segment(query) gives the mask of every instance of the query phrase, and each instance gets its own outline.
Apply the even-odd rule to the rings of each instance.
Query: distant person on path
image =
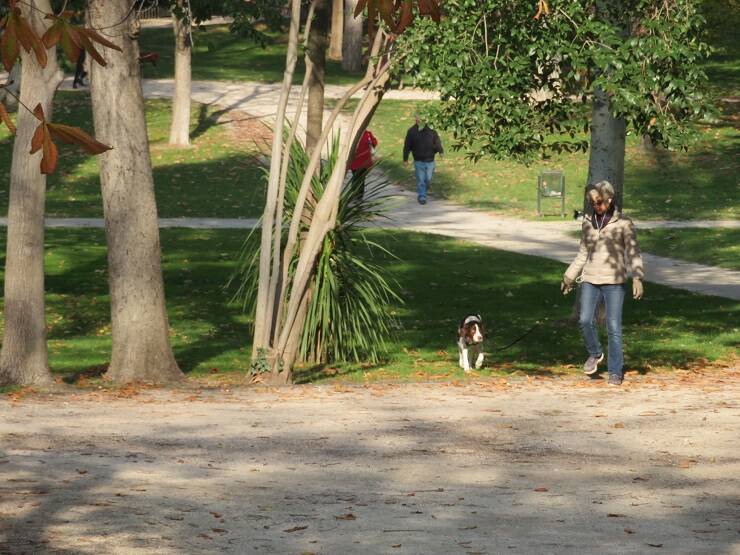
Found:
[[[73,88],[77,89],[78,84],[82,86],[86,86],[85,80],[87,73],[84,68],[85,61],[86,57],[86,52],[83,48],[80,54],[77,59],[75,73],[73,83]]]
[[[367,174],[374,162],[374,154],[375,150],[378,145],[378,139],[372,134],[370,130],[365,130],[362,135],[359,141],[353,158],[350,164],[350,169],[354,175],[358,176],[362,183],[361,188],[362,194],[360,198],[364,198],[365,192],[365,180]]]
[[[420,204],[427,204],[427,192],[433,176],[435,165],[435,154],[444,154],[440,138],[436,131],[430,128],[419,115],[415,115],[415,124],[407,132],[403,152],[403,164],[408,165],[409,152],[413,154],[417,189],[417,199]]]
[[[583,222],[579,252],[565,273],[561,285],[562,294],[568,294],[577,282],[581,282],[579,323],[589,356],[584,365],[584,373],[590,376],[597,373],[599,363],[605,358],[599,339],[595,318],[596,308],[602,298],[605,302],[608,339],[608,385],[619,386],[623,381],[622,311],[625,293],[624,284],[627,278],[626,257],[630,258],[633,281],[633,299],[640,299],[643,295],[643,263],[633,222],[621,214],[614,203],[614,187],[607,181],[601,181],[586,193],[594,212],[592,216],[586,215]]]

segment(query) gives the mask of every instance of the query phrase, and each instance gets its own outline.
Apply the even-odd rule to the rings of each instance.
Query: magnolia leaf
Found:
[[[48,48],[60,43],[65,54],[72,63],[77,61],[83,49],[88,52],[93,59],[103,66],[107,65],[105,60],[95,47],[94,42],[121,52],[121,48],[102,36],[95,30],[74,25],[67,20],[73,12],[66,12],[62,17],[46,16],[55,19],[54,24],[48,29],[43,38],[44,43]]]
[[[15,126],[10,118],[10,117],[4,104],[0,101],[0,119],[8,128],[11,134],[15,134],[16,130]]]
[[[43,154],[40,167],[41,173],[47,175],[53,173],[57,167],[58,159],[58,150],[52,139],[48,129],[45,128],[43,146]]]
[[[57,167],[58,159],[58,150],[52,139],[56,139],[68,144],[75,144],[81,147],[90,154],[97,155],[113,148],[99,142],[79,128],[66,125],[49,123],[45,120],[43,108],[40,103],[35,108],[33,113],[41,122],[36,129],[32,138],[30,154],[34,154],[43,148],[43,154],[41,162],[41,172],[45,174],[53,173]]]
[[[33,51],[36,57],[38,64],[43,68],[45,68],[47,64],[47,60],[46,49],[42,41],[25,18],[20,15],[20,11],[18,10],[19,14],[17,19],[18,23],[18,40],[27,52]]]
[[[96,140],[80,128],[70,126],[61,124],[54,124],[48,123],[47,127],[52,137],[68,144],[75,144],[81,147],[90,154],[97,155],[112,149],[112,147],[104,144]]]
[[[86,50],[89,55],[103,67],[107,66],[107,63],[100,53],[96,49],[89,37],[85,34],[83,29],[78,29],[76,35],[79,41],[79,45]]]
[[[89,28],[80,28],[79,31],[84,34],[92,40],[102,45],[120,52],[123,50],[114,43],[106,39],[93,29]]]
[[[41,121],[45,121],[45,115],[41,103],[38,103],[32,112],[35,117]]]
[[[28,52],[33,51],[40,66],[45,67],[47,63],[47,59],[46,50],[41,40],[23,16],[19,8],[13,7],[3,20],[0,26],[3,30],[2,37],[0,37],[0,52],[3,64],[6,70],[10,72],[20,53],[20,45]]]
[[[40,165],[41,174],[52,174],[56,168],[58,161],[58,152],[56,146],[53,142],[46,124],[43,120],[36,129],[32,138],[30,154],[32,155],[42,149],[42,157]]]
[[[6,23],[4,26],[4,31],[0,37],[0,53],[3,65],[9,73],[20,53],[20,46],[15,33],[15,28],[8,25],[7,22],[10,16],[6,16]]]

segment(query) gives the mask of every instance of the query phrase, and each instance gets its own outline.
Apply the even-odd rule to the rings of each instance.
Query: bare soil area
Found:
[[[481,381],[477,383],[299,387],[282,389],[254,388],[179,389],[18,395],[0,396],[0,553],[402,553],[406,554],[593,553],[739,554],[740,546],[740,374],[736,368],[710,374],[687,371],[652,378],[634,377],[620,389],[574,378]]]

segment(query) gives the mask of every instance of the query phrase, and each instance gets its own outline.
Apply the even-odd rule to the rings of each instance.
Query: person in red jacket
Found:
[[[365,190],[365,178],[367,173],[374,163],[373,154],[378,144],[378,140],[369,130],[365,130],[362,135],[359,141],[353,158],[349,168],[362,182],[361,191],[364,198]]]

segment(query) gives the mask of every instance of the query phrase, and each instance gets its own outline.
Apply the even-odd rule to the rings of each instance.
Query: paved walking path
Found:
[[[481,212],[449,202],[433,199],[425,207],[418,204],[413,193],[392,184],[391,191],[393,198],[390,213],[392,221],[381,225],[454,237],[505,250],[568,262],[573,259],[579,242],[568,233],[579,230],[580,224],[572,221],[560,222],[543,222],[519,220]],[[740,272],[645,254],[646,277],[648,281],[709,295],[715,295],[740,300]],[[219,106],[226,110],[242,110],[271,124],[279,99],[280,85],[250,82],[192,81],[192,99],[197,102]],[[245,220],[202,218],[188,219],[161,219],[162,227],[252,228],[257,220]],[[638,228],[711,228],[715,227],[740,228],[739,221],[688,221],[684,222],[638,222]],[[150,79],[143,82],[144,95],[151,98],[170,98],[173,94],[173,79]],[[388,92],[384,98],[419,100],[434,98],[435,93],[410,89]],[[48,219],[47,226],[102,227],[102,220],[88,219],[66,220]],[[325,92],[327,98],[340,98],[348,87],[327,85]],[[293,114],[300,89],[293,86],[288,111]],[[62,86],[70,88],[72,79],[68,78]]]

